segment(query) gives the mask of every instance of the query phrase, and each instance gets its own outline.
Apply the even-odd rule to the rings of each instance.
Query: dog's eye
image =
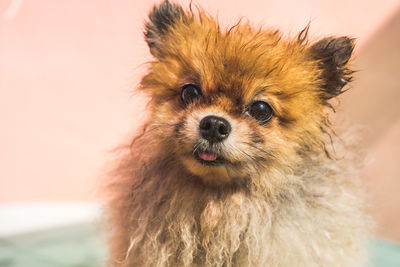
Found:
[[[273,114],[273,110],[271,106],[267,103],[263,101],[255,101],[249,106],[247,110],[248,114],[258,121],[258,122],[263,124],[267,122],[272,118]]]
[[[187,105],[191,103],[197,98],[202,95],[200,88],[199,88],[195,85],[191,84],[187,84],[182,87],[181,96],[181,100],[183,104]]]

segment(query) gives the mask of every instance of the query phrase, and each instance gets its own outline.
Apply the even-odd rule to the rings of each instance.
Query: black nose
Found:
[[[207,116],[200,121],[200,125],[199,126],[202,137],[212,142],[219,142],[223,140],[228,137],[231,130],[231,126],[227,120],[221,117],[213,116]]]

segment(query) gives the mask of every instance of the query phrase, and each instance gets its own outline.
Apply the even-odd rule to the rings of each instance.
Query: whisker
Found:
[[[192,151],[193,155],[195,155],[195,154],[199,148],[200,144],[201,143],[196,143],[194,146],[193,153]]]

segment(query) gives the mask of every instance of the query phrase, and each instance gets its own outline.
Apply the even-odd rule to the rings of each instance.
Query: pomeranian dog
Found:
[[[345,85],[351,81],[352,72],[348,63],[352,55],[354,40],[347,37],[330,37],[310,43],[307,36],[308,26],[294,38],[285,37],[277,30],[256,29],[248,24],[240,22],[227,30],[220,29],[217,21],[200,9],[196,12],[166,0],[153,8],[145,25],[145,39],[154,58],[141,82],[140,89],[150,95],[149,114],[142,131],[132,142],[116,170],[110,189],[112,193],[108,212],[112,228],[111,247],[111,265],[116,266],[352,266],[362,257],[366,231],[363,203],[359,194],[360,184],[355,163],[332,149],[337,140],[330,124],[331,99],[341,94]]]

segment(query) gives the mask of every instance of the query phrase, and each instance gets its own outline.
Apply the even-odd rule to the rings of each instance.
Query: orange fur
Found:
[[[113,199],[108,207],[113,233],[111,240],[111,257],[113,266],[341,266],[352,264],[354,257],[360,253],[365,231],[362,203],[357,196],[358,189],[357,170],[353,164],[330,156],[329,147],[331,129],[328,116],[329,99],[341,93],[342,86],[351,79],[347,64],[354,42],[347,38],[330,38],[310,46],[307,40],[306,30],[293,40],[284,38],[279,31],[256,29],[245,23],[239,23],[230,29],[222,30],[213,18],[201,11],[197,14],[185,11],[179,6],[166,1],[154,9],[147,24],[146,40],[156,61],[150,63],[148,74],[142,80],[140,89],[151,95],[150,118],[145,124],[143,133],[134,140],[131,149],[117,169],[111,186]],[[226,118],[233,129],[228,138],[214,147],[229,163],[216,166],[206,166],[193,157],[198,147],[208,145],[199,141],[199,123],[207,114]],[[246,112],[246,107],[256,100],[266,101],[272,106],[274,115],[268,123],[260,124]],[[188,83],[196,84],[201,88],[202,96],[186,107],[179,100],[182,86]]]

